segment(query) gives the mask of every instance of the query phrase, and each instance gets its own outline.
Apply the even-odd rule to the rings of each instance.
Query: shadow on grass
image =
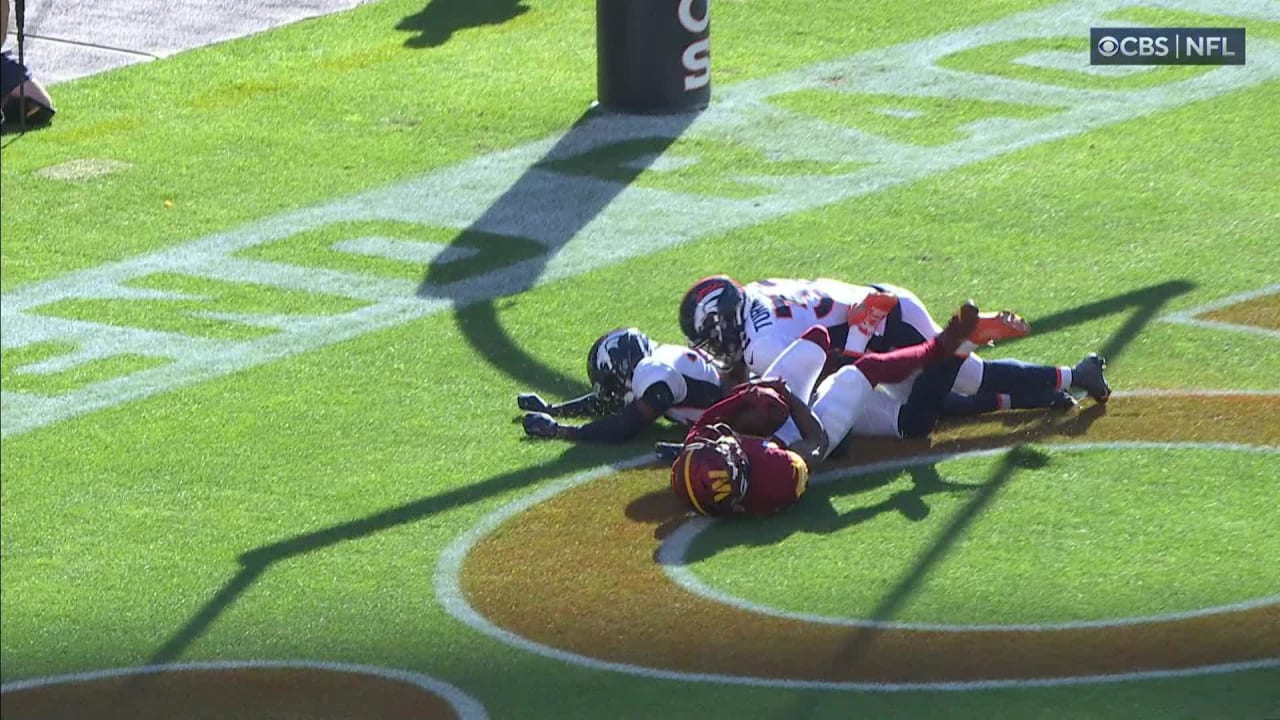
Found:
[[[313,532],[305,533],[248,551],[239,558],[240,569],[184,625],[175,631],[150,658],[152,663],[174,662],[260,577],[280,562],[341,543],[367,537],[383,530],[416,522],[545,480],[601,464],[618,449],[570,446],[562,456],[548,463],[495,476]],[[1016,446],[1006,457],[990,479],[976,486],[948,483],[931,466],[912,469],[913,488],[877,505],[830,517],[818,512],[806,520],[818,531],[829,532],[856,525],[887,512],[899,512],[916,521],[930,515],[924,497],[941,492],[966,492],[972,497],[879,603],[874,619],[892,619],[931,571],[1020,468],[1041,464],[1044,458],[1031,449]],[[461,279],[440,285],[431,282],[438,272],[434,266],[427,271],[420,295],[453,297],[465,306],[456,314],[468,341],[485,357],[508,374],[539,389],[574,384],[526,355],[500,324],[494,300],[477,293],[477,279]],[[483,232],[489,220],[514,212],[542,213],[545,220],[554,224],[554,231],[542,239],[548,250],[511,267],[524,280],[508,291],[513,294],[532,287],[546,262],[625,187],[625,183],[601,182],[593,192],[553,208],[529,206],[529,194],[544,181],[535,165],[471,227]],[[1037,333],[1043,334],[1132,308],[1135,312],[1101,349],[1110,356],[1119,355],[1168,300],[1193,288],[1189,282],[1174,281],[1091,303],[1036,321]],[[602,115],[597,122],[584,118],[547,155],[544,161],[582,153],[582,146],[657,136],[673,142],[692,117],[642,118]],[[876,631],[869,630],[855,635],[834,662],[845,664],[865,661],[874,646]],[[656,517],[659,537],[675,518],[659,519],[664,503],[645,500],[645,504],[631,503],[626,512]],[[1029,442],[1044,434],[1063,431],[1061,424],[1041,420],[1041,428],[1008,428],[1019,442]],[[1104,411],[1103,406],[1094,406],[1067,423],[1067,431],[1084,432],[1091,418]],[[1009,445],[1010,431],[986,437],[986,442]],[[762,533],[773,533],[767,520],[759,524]],[[792,715],[808,714],[801,706]],[[456,241],[468,242],[466,231]],[[787,522],[786,516],[771,521]]]
[[[406,503],[363,517],[315,531],[301,534],[253,549],[238,558],[240,569],[170,638],[150,658],[151,664],[176,661],[190,645],[205,633],[212,623],[264,574],[281,562],[344,542],[364,538],[384,530],[421,521],[514,490],[526,487],[541,480],[565,475],[607,463],[606,452],[599,447],[569,446],[564,454],[550,462],[500,475]]]
[[[997,418],[999,423],[988,432],[939,443],[915,440],[878,440],[856,439],[845,453],[865,464],[901,460],[902,468],[857,475],[860,465],[847,466],[849,477],[811,484],[803,502],[781,516],[761,519],[744,518],[728,521],[714,533],[706,534],[689,548],[684,562],[693,563],[709,559],[723,550],[744,546],[761,547],[776,544],[797,533],[828,534],[846,530],[888,514],[897,514],[915,523],[928,519],[932,511],[926,499],[934,494],[980,494],[991,482],[961,483],[949,481],[927,457],[1005,447],[1022,448],[1027,444],[1085,435],[1091,424],[1105,414],[1105,405],[1092,404],[1079,411],[1030,410],[947,422],[947,427],[992,426]],[[651,522],[660,529],[654,535],[660,540],[675,530],[687,517],[675,503],[665,503],[655,495],[670,495],[664,492],[634,500],[625,511],[631,520]],[[839,513],[834,506],[832,498],[864,494],[907,479],[911,487],[893,492],[889,497]],[[822,473],[841,473],[839,469],[824,467]]]
[[[417,296],[450,299],[456,304],[455,318],[465,339],[484,359],[510,377],[536,391],[565,393],[584,386],[586,378],[570,378],[543,364],[524,350],[520,339],[509,334],[499,318],[499,299],[532,289],[556,254],[600,213],[672,143],[682,135],[696,117],[696,113],[654,116],[634,116],[593,111],[583,114],[540,160],[527,169],[477,220],[457,235],[450,245],[469,251],[464,262],[434,262],[426,268]],[[595,466],[617,457],[618,448],[574,446],[554,461],[483,480],[358,519],[254,549],[239,557],[240,570],[152,655],[151,663],[174,662],[215,620],[276,563],[342,542],[365,537],[386,529],[415,522],[548,479]],[[581,159],[615,146],[633,144],[641,140],[651,154],[629,160],[624,167],[595,168]],[[459,14],[464,18],[490,17],[494,10],[514,4],[479,0],[480,9]],[[423,12],[443,12],[462,3],[437,2]],[[602,320],[601,331],[620,324],[622,319]],[[646,434],[642,440],[651,448],[652,435]],[[567,165],[577,174],[563,172]]]
[[[427,268],[417,293],[422,298],[448,298],[456,304],[455,318],[462,335],[479,356],[510,377],[534,391],[563,395],[584,389],[586,377],[572,378],[551,368],[524,350],[522,341],[504,328],[499,315],[501,299],[533,289],[554,257],[687,130],[697,113],[653,116],[623,115],[592,110],[583,115],[542,157],[522,174],[486,211],[452,241],[450,246],[478,252],[466,265],[450,260],[434,262]],[[641,141],[649,152],[620,165],[612,161],[608,148],[632,145]],[[627,323],[625,318],[601,318],[600,327],[591,329],[590,336]],[[585,357],[588,343],[579,348],[565,349]],[[497,298],[494,288],[502,288]]]
[[[1103,299],[1045,317],[1031,320],[1032,334],[1038,336],[1051,333],[1103,317],[1131,310],[1131,314],[1124,324],[1097,350],[1103,357],[1112,358],[1120,355],[1145,326],[1158,316],[1165,305],[1171,300],[1194,289],[1195,285],[1187,280],[1174,280]],[[1017,341],[1010,340],[1001,344],[1007,346]]]
[[[707,560],[723,550],[744,546],[763,547],[777,544],[798,533],[827,534],[852,528],[887,514],[898,514],[913,522],[924,521],[932,512],[925,498],[936,493],[967,493],[982,490],[987,483],[971,484],[956,483],[945,480],[933,464],[906,468],[896,472],[883,472],[854,479],[829,482],[812,486],[806,493],[803,503],[785,515],[755,521],[748,519],[741,524],[710,535],[693,544],[686,555],[685,562],[695,563]],[[910,480],[911,488],[895,492],[878,503],[859,506],[844,513],[838,512],[832,502],[835,497],[866,493],[899,481],[904,476]]]
[[[442,46],[459,30],[489,25],[498,25],[513,19],[529,11],[523,0],[431,0],[422,10],[401,20],[396,26],[397,30],[418,33],[405,41],[404,46],[412,48],[426,48]]]
[[[972,523],[994,500],[998,494],[1016,474],[1018,470],[1043,467],[1048,461],[1047,455],[1030,448],[1018,446],[1005,455],[991,477],[977,488],[968,503],[951,520],[930,546],[898,581],[892,591],[883,598],[871,615],[871,619],[881,621],[892,619],[921,585],[932,569],[950,550],[957,540],[965,534]],[[865,661],[873,648],[877,637],[884,631],[880,628],[862,627],[853,634],[832,661],[832,668],[847,668]]]

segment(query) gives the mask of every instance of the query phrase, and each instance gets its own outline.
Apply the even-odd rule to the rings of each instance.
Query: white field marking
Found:
[[[332,248],[337,251],[358,255],[427,264],[432,263],[449,263],[473,257],[480,253],[477,249],[469,247],[455,247],[445,244],[375,236],[367,236],[340,241],[333,244]]]
[[[1032,52],[1014,59],[1015,63],[1034,67],[1082,73],[1093,76],[1107,77],[1126,76],[1153,70],[1157,66],[1145,65],[1090,65],[1090,55],[1087,51],[1041,50]]]
[[[990,632],[1061,631],[1087,628],[1114,627],[1171,622],[1262,607],[1280,603],[1280,594],[1193,610],[1153,615],[1064,622],[1001,624],[943,624],[876,620],[791,611],[740,598],[707,585],[684,561],[695,538],[713,524],[706,518],[696,518],[681,525],[662,542],[656,558],[672,582],[694,595],[757,614],[825,625],[949,633]],[[1273,454],[1280,453],[1277,447],[1218,443],[1149,442],[1098,442],[1074,444],[1034,444],[1039,447],[1058,452],[1128,449],[1156,449],[1163,450],[1204,449]],[[813,482],[817,483],[954,460],[995,456],[1007,453],[1011,448],[1001,448],[918,456],[825,472],[815,477]]]
[[[1280,331],[1261,327],[1201,319],[1199,315],[1228,307],[1259,298],[1280,293],[1280,284],[1273,284],[1259,289],[1240,293],[1206,304],[1162,316],[1158,320],[1184,325],[1226,331],[1252,334],[1271,338],[1280,339]]]
[[[718,88],[711,106],[691,123],[680,117],[594,115],[563,134],[440,169],[415,180],[283,214],[149,254],[22,286],[2,296],[5,320],[0,326],[0,347],[7,351],[43,341],[65,342],[78,348],[45,368],[68,369],[89,360],[127,353],[163,358],[163,364],[85,385],[54,397],[0,388],[0,437],[8,437],[87,413],[232,373],[475,302],[517,292],[664,249],[872,193],[1008,153],[1280,79],[1280,44],[1260,37],[1251,41],[1249,65],[1217,68],[1191,78],[1155,87],[1099,91],[940,68],[942,57],[995,43],[1049,37],[1088,37],[1088,28],[1108,23],[1105,15],[1145,0],[1082,0],[1005,17],[961,30],[817,64],[799,70]],[[427,286],[420,298],[414,282],[237,257],[239,251],[340,222],[390,221],[527,238],[543,244],[547,253],[444,286]],[[65,300],[95,300],[119,295],[128,283],[161,272],[338,294],[369,302],[353,312],[319,317],[268,313],[260,322],[279,332],[248,340],[211,339],[40,315],[41,307]],[[747,147],[777,161],[816,161],[857,165],[853,172],[824,175],[742,175],[729,178],[761,188],[764,193],[750,198],[717,197],[559,173],[537,163],[562,161],[627,140],[686,137]],[[803,90],[995,101],[1061,109],[1034,119],[989,117],[959,127],[961,139],[943,146],[915,146],[790,111],[772,101],[778,96]],[[1161,6],[1233,17],[1280,21],[1280,4],[1259,0],[1165,0]]]
[[[529,494],[510,501],[483,517],[444,550],[436,566],[433,579],[436,596],[446,611],[468,626],[504,644],[546,658],[590,669],[616,672],[655,679],[764,687],[850,691],[958,691],[1113,683],[1227,673],[1280,667],[1280,658],[1206,666],[1198,668],[1024,680],[989,680],[968,682],[914,683],[868,683],[798,680],[705,673],[687,673],[599,659],[536,642],[500,627],[478,612],[470,605],[461,586],[461,570],[466,558],[474,547],[504,523],[535,506],[571,489],[616,472],[657,462],[647,454],[609,465],[602,466],[554,481]]]
[[[922,117],[926,114],[921,111],[917,110],[894,108],[879,108],[875,110],[878,114],[901,119],[913,119]]]
[[[647,170],[652,172],[663,173],[674,172],[689,167],[695,166],[700,162],[696,159],[682,156],[662,154],[663,155],[648,155],[623,163],[623,167],[634,170],[641,171]]]
[[[337,662],[298,660],[248,660],[233,661],[188,662],[107,669],[10,682],[0,686],[0,694],[66,684],[82,683],[98,680],[173,672],[257,669],[290,669],[319,670],[371,676],[413,685],[445,700],[463,720],[486,720],[488,716],[485,707],[474,698],[449,683],[415,672],[369,665]]]

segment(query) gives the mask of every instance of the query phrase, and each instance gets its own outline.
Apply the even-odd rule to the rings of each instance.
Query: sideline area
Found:
[[[353,8],[372,0],[260,0],[256,2],[233,2],[229,0],[172,0],[161,14],[156,12],[156,4],[150,0],[28,0],[25,4],[24,62],[34,75],[47,86],[138,63],[163,58],[190,49],[238,38],[302,20]],[[3,48],[17,54],[16,17],[11,17]]]

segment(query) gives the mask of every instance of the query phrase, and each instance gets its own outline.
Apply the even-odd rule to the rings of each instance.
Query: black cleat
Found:
[[[1106,360],[1095,353],[1089,353],[1075,367],[1072,372],[1072,387],[1082,389],[1098,403],[1106,403],[1111,393],[1111,389],[1105,377]]]
[[[1076,399],[1071,393],[1064,391],[1054,391],[1051,396],[1048,405],[1049,408],[1056,410],[1070,410],[1076,407],[1078,403]]]

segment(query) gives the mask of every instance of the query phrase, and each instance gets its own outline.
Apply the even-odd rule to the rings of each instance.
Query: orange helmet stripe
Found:
[[[692,485],[691,467],[691,461],[694,453],[686,451],[685,453],[683,474],[688,497],[695,509],[699,514],[706,515],[706,511],[700,506]]]

